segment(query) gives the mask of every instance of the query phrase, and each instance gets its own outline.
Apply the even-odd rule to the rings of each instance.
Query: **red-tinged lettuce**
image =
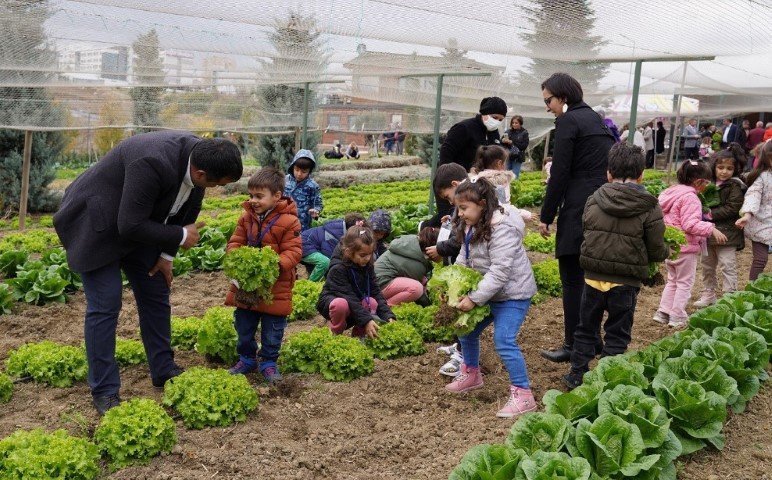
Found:
[[[482,444],[473,447],[464,455],[459,464],[449,475],[449,480],[504,480],[514,478],[520,462],[526,456],[522,450],[515,450],[503,445],[496,445]]]
[[[597,410],[599,398],[607,385],[602,382],[598,382],[591,384],[583,384],[576,388],[568,392],[561,392],[557,390],[550,390],[545,393],[542,400],[545,406],[545,411],[548,413],[558,414],[573,422],[583,418],[595,419],[598,414]]]
[[[649,381],[644,374],[644,365],[631,362],[622,355],[603,357],[594,369],[586,373],[583,378],[583,383],[589,384],[600,383],[606,384],[606,389],[611,389],[618,385],[632,385],[637,386],[642,389],[647,389],[649,385]]]
[[[722,327],[727,327],[731,328],[736,325],[740,317],[726,304],[716,304],[697,311],[689,317],[689,328],[700,328],[708,334],[711,334],[715,328]]]
[[[458,335],[465,335],[469,333],[490,314],[490,305],[476,306],[468,312],[462,312],[456,309],[463,297],[475,290],[484,276],[473,269],[460,265],[451,265],[446,267],[435,266],[432,277],[427,286],[432,297],[439,305],[439,310],[436,317],[436,324],[452,326]]]
[[[506,444],[509,448],[522,450],[527,454],[532,454],[537,451],[557,452],[562,450],[565,446],[573,429],[571,422],[562,415],[538,412],[523,414],[511,428]]]
[[[672,420],[671,427],[682,445],[682,454],[689,454],[704,448],[708,443],[718,449],[722,449],[724,445],[724,438],[721,432],[727,415],[726,400],[718,394],[706,390],[698,383],[691,380],[681,379],[671,373],[665,372],[656,376],[652,383],[652,387],[658,401],[667,411]]]
[[[98,447],[88,440],[71,436],[64,430],[59,430],[49,433],[39,429],[27,431],[17,431],[0,441],[0,471],[4,479],[95,479],[100,472],[99,463],[100,457]]]
[[[574,458],[563,452],[545,452],[539,451],[528,457],[523,458],[515,475],[514,480],[551,480],[555,479],[566,480],[589,480],[592,474],[592,470],[588,462],[583,458]]]

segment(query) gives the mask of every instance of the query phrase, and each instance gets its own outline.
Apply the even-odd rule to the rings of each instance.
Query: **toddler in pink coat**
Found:
[[[711,170],[704,162],[686,160],[677,173],[678,184],[664,190],[659,197],[659,202],[663,212],[665,224],[681,229],[686,234],[687,244],[681,247],[680,254],[676,260],[666,260],[667,280],[658,310],[652,319],[656,321],[677,328],[684,328],[687,323],[686,307],[690,299],[696,275],[696,268],[701,252],[707,248],[706,243],[708,237],[712,235],[718,244],[723,244],[728,240],[711,222],[703,221],[702,205],[698,196],[710,184]]]

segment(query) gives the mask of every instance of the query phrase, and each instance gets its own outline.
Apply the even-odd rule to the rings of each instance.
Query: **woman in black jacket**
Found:
[[[667,132],[663,125],[663,121],[657,121],[657,128],[655,131],[655,154],[659,155],[665,152],[665,137]]]
[[[612,134],[599,115],[583,101],[582,87],[574,78],[564,73],[555,73],[541,84],[543,98],[549,112],[556,116],[551,174],[540,216],[540,232],[544,237],[549,236],[549,227],[560,210],[557,222],[556,256],[558,260],[563,292],[564,326],[564,345],[553,351],[541,351],[542,356],[553,362],[566,362],[570,360],[574,331],[579,322],[579,314],[582,294],[584,289],[584,273],[579,264],[580,247],[583,239],[582,214],[588,197],[607,180],[607,168],[608,152],[615,141]]]
[[[514,115],[510,122],[510,129],[506,131],[504,136],[501,141],[502,145],[509,150],[509,167],[515,174],[519,179],[522,164],[525,159],[525,151],[529,144],[529,135],[527,130],[523,128],[523,117],[519,115]]]

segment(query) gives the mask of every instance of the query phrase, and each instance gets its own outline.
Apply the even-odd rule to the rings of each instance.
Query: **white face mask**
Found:
[[[486,127],[488,131],[493,131],[498,129],[502,122],[502,121],[496,119],[491,116],[487,116],[487,118],[483,119],[483,122]]]

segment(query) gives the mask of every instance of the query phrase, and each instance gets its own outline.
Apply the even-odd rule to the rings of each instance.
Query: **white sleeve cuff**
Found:
[[[183,226],[183,234],[182,239],[179,244],[181,246],[185,243],[187,236],[187,228],[186,230]]]
[[[175,258],[170,255],[162,252],[160,255],[161,258],[170,262],[173,262],[174,259]]]

